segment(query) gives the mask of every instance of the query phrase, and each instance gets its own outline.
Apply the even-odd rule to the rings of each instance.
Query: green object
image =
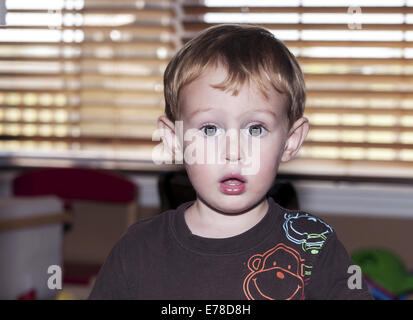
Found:
[[[389,250],[376,248],[368,248],[366,249],[361,249],[354,252],[351,256],[354,263],[361,267],[362,273],[377,284],[391,293],[397,296],[413,291],[413,275],[409,274],[402,260],[395,254]]]

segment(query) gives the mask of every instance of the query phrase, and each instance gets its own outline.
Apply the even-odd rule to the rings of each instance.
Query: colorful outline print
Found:
[[[281,300],[304,299],[304,281],[303,277],[305,273],[305,269],[304,260],[297,251],[281,243],[262,254],[257,254],[250,257],[248,261],[248,267],[251,272],[248,274],[243,283],[243,289],[244,293],[249,300],[267,299],[272,300]]]
[[[321,220],[308,214],[301,214],[291,215],[286,213],[284,216],[285,220],[286,220],[283,225],[283,229],[285,230],[287,238],[294,243],[302,245],[302,248],[305,252],[310,250],[311,254],[317,254],[322,247],[327,237],[326,235],[333,232],[332,228],[327,224]],[[300,225],[302,221],[307,227],[308,221],[312,222],[311,233],[300,229],[301,227]]]

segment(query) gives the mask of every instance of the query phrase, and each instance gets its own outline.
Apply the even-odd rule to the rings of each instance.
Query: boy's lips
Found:
[[[236,173],[231,173],[233,174],[228,174],[223,177],[220,181],[222,183],[229,180],[237,180],[242,183],[248,182],[246,181],[248,180],[241,175]]]
[[[236,195],[240,194],[245,191],[247,181],[244,177],[239,174],[228,174],[223,177],[220,181],[220,189],[224,194],[231,195]]]

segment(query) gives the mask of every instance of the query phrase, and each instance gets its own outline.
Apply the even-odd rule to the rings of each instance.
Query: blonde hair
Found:
[[[172,121],[178,120],[180,116],[179,95],[183,87],[198,78],[208,67],[222,63],[227,69],[227,78],[220,84],[213,87],[225,90],[232,89],[235,96],[245,81],[254,81],[264,96],[268,99],[266,82],[270,84],[275,90],[287,96],[287,112],[290,126],[303,115],[306,96],[304,78],[300,67],[295,57],[281,41],[274,37],[272,33],[265,29],[257,26],[233,24],[222,24],[207,28],[185,44],[175,55],[169,63],[164,74],[165,115]]]

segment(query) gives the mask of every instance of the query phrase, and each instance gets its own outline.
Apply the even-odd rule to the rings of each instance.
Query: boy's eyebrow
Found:
[[[251,110],[248,112],[257,113],[267,113],[274,117],[277,117],[277,115],[274,111],[267,109],[253,109],[255,110]]]
[[[267,113],[274,117],[277,117],[277,115],[274,111],[267,109],[252,109],[254,110],[249,110],[248,113]],[[198,109],[194,111],[189,114],[189,117],[192,117],[197,114],[200,113],[209,112],[207,111],[215,110],[215,108],[209,107],[205,109]]]
[[[189,114],[189,117],[192,117],[198,113],[208,112],[209,111],[214,110],[214,108],[210,107],[209,107],[205,109],[198,109],[194,111]]]

